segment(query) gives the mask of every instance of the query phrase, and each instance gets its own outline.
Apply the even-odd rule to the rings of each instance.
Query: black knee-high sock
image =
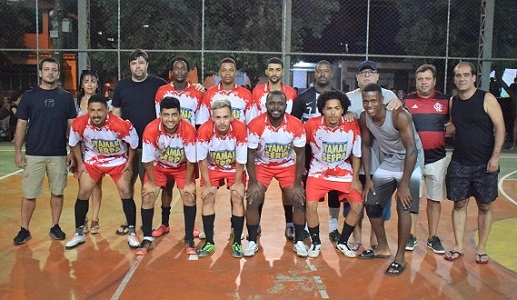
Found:
[[[202,215],[203,225],[206,237],[206,242],[214,243],[213,239],[214,231],[214,226],[215,214],[211,214],[213,215],[203,216]]]
[[[240,244],[241,242],[241,237],[243,229],[244,221],[244,216],[238,216],[232,215],[232,222],[234,226],[234,241],[232,242]]]
[[[185,236],[185,240],[193,240],[193,232],[196,214],[196,205],[192,206],[187,206],[183,205],[184,217]]]
[[[88,199],[84,200],[77,198],[76,201],[74,209],[75,216],[75,220],[76,228],[81,228],[79,227],[84,226],[85,220],[89,207],[89,203]]]
[[[162,220],[162,224],[166,226],[169,226],[169,221],[171,208],[170,206],[168,207],[161,206],[161,212]]]
[[[342,232],[338,242],[338,244],[346,244],[355,227],[350,225],[345,222],[343,226]]]
[[[303,241],[304,239],[303,234],[304,236],[305,227],[304,223],[303,225],[294,224],[295,228],[295,241]]]
[[[145,237],[151,237],[152,235],[152,222],[154,214],[154,208],[148,209],[141,208],[142,228],[144,236]]]
[[[284,214],[286,223],[293,223],[293,206],[291,205],[283,205],[284,209]]]
[[[251,241],[256,242],[257,240],[257,235],[258,225],[248,225],[247,223],[246,228],[247,226],[248,236],[249,234],[248,240]]]
[[[133,226],[133,228],[136,224],[136,206],[133,197],[126,199],[121,199],[122,201],[124,214],[125,214],[128,226]]]
[[[308,227],[311,238],[313,244],[321,244],[321,242],[319,234],[319,225],[315,226],[317,227]]]

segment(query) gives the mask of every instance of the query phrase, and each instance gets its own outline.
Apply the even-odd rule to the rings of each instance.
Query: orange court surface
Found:
[[[3,226],[3,233],[0,237],[0,299],[304,299],[516,299],[517,283],[517,202],[517,162],[515,152],[506,151],[501,155],[500,194],[493,206],[494,221],[487,249],[491,261],[486,265],[475,264],[475,244],[477,233],[477,208],[472,198],[469,204],[463,256],[454,262],[450,262],[426,248],[427,231],[426,204],[422,202],[416,235],[419,242],[413,252],[406,252],[406,270],[399,276],[387,276],[383,273],[391,262],[396,251],[397,217],[393,204],[391,220],[386,222],[386,230],[392,254],[392,258],[364,260],[344,257],[328,239],[328,211],[326,202],[319,205],[322,251],[320,257],[313,259],[299,258],[293,251],[293,243],[284,238],[285,222],[278,183],[273,181],[267,193],[262,218],[262,233],[258,241],[260,248],[254,257],[237,259],[231,256],[229,192],[224,188],[219,190],[216,203],[215,238],[216,250],[210,257],[200,258],[186,255],[183,250],[183,208],[176,189],[171,216],[171,232],[155,240],[154,249],[144,256],[136,256],[135,251],[129,248],[125,236],[116,235],[115,231],[123,221],[122,204],[111,178],[105,178],[103,184],[103,200],[100,213],[100,233],[87,235],[85,243],[72,250],[65,250],[64,245],[74,233],[74,206],[77,193],[77,181],[70,173],[60,225],[67,235],[66,241],[52,240],[48,234],[51,224],[48,187],[37,201],[37,206],[30,225],[32,239],[22,246],[14,246],[12,240],[20,228],[21,173],[14,167],[12,144],[2,144],[0,148],[0,221]],[[438,232],[447,251],[452,249],[454,242],[451,221],[452,202],[444,201]],[[366,217],[363,227],[363,245],[368,249],[370,226]],[[157,227],[160,222],[160,202],[158,197],[153,225]],[[201,202],[198,196],[196,228],[203,229],[200,214]],[[137,228],[141,225],[140,208],[140,196],[136,194],[137,214]],[[199,249],[205,241],[196,239],[196,245]],[[138,229],[137,234],[142,238],[142,232]],[[141,191],[138,183],[136,191]],[[339,226],[341,231],[343,217]]]

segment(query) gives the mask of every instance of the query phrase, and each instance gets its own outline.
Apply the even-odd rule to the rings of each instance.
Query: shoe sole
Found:
[[[347,257],[352,258],[356,258],[357,256],[357,254],[351,255],[352,254],[348,254],[344,252],[337,248],[335,248],[336,250],[337,251],[341,253]]]
[[[65,244],[65,249],[69,250],[75,248],[80,245],[86,242],[84,241],[80,241],[82,242],[79,242],[76,244],[72,246],[66,246]]]
[[[14,241],[14,245],[20,245],[24,244],[28,241],[31,240],[31,236],[28,236],[28,237],[23,240],[24,241],[18,242]]]
[[[438,254],[445,254],[446,251],[444,250],[436,250],[430,246],[428,245],[427,244],[427,248],[431,249],[433,253]]]
[[[407,251],[413,251],[416,247],[416,245],[415,245],[411,247],[406,246],[405,249]]]
[[[49,236],[53,239],[58,240],[62,240],[66,239],[66,235],[61,238],[59,238],[53,234],[49,233]]]
[[[245,253],[244,251],[243,256],[246,257],[253,257],[258,251],[258,249],[256,249],[251,253]]]

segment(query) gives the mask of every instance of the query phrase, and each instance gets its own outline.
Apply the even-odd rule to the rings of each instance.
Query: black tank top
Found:
[[[452,120],[456,129],[454,139],[454,149],[452,159],[466,165],[472,165],[487,164],[492,154],[495,140],[493,128],[493,124],[489,116],[484,109],[484,100],[486,92],[481,90],[477,89],[471,98],[464,100],[460,99],[459,96],[454,96],[451,111]]]

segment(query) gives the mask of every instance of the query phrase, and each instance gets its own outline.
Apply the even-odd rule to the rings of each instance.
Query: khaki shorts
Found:
[[[22,188],[24,197],[28,199],[34,199],[41,195],[42,192],[43,180],[46,174],[48,178],[50,190],[53,195],[62,196],[67,183],[67,167],[66,156],[34,156],[26,155],[26,166],[23,172]]]
[[[447,167],[447,162],[445,157],[435,162],[431,163],[425,165],[423,175],[425,184],[426,194],[427,199],[430,199],[434,201],[441,201],[446,199],[446,193],[445,178]]]

